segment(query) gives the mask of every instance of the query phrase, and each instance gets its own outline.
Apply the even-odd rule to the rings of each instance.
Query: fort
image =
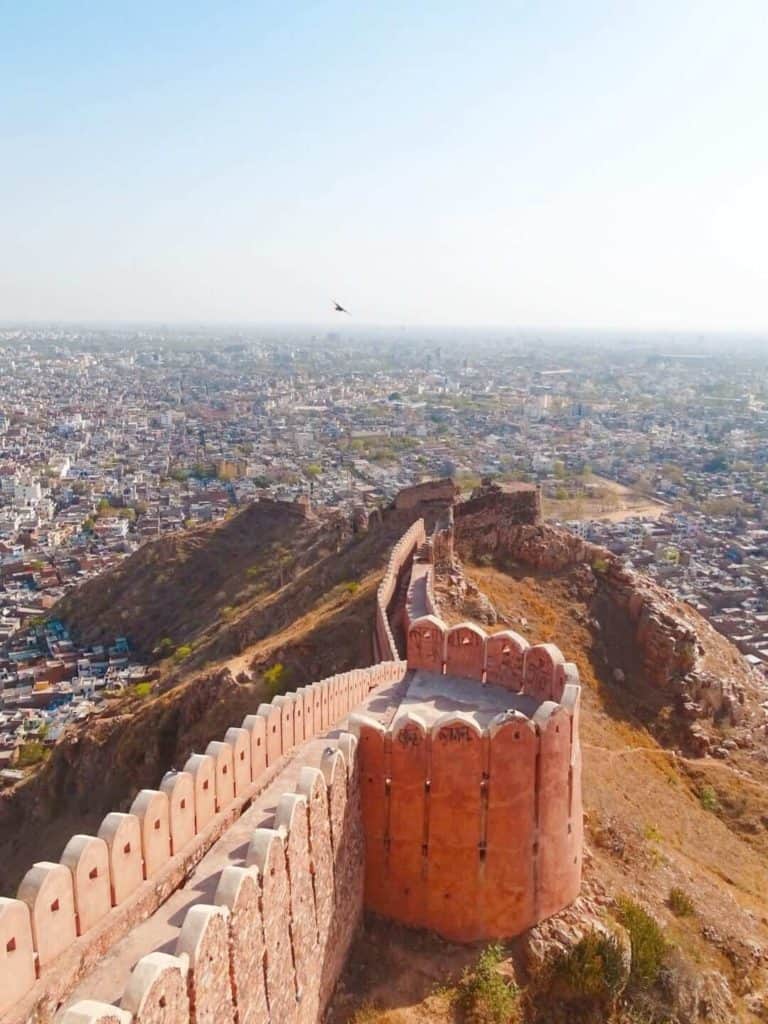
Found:
[[[138,792],[128,813],[109,813],[94,836],[73,836],[57,862],[38,862],[26,873],[15,899],[0,898],[0,1021],[72,1024],[314,1024],[323,1018],[365,910],[460,942],[515,936],[570,904],[579,893],[583,859],[578,673],[553,644],[530,645],[510,630],[489,634],[470,623],[449,626],[440,618],[434,597],[434,566],[451,548],[462,514],[452,482],[440,481],[402,499],[402,510],[426,504],[427,514],[411,523],[392,550],[377,593],[373,631],[377,664],[316,682],[258,707],[151,789]],[[529,486],[505,493],[489,488],[471,498],[474,513],[501,506],[518,525],[539,521],[538,491]]]

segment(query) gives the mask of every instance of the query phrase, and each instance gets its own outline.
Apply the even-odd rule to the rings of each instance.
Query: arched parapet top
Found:
[[[169,860],[171,853],[169,801],[165,791],[144,789],[135,798],[130,810],[139,820],[141,828],[141,836],[145,878],[151,877]]]
[[[553,664],[565,666],[565,659],[559,647],[555,644],[551,642],[545,642],[531,646],[529,650],[529,655],[533,652],[537,652],[546,653]]]
[[[111,896],[108,846],[102,838],[86,835],[75,835],[70,839],[61,856],[60,862],[71,871],[73,882],[77,929],[78,934],[82,935],[108,914],[111,908]]]
[[[456,711],[450,711],[442,714],[435,720],[430,729],[432,741],[459,741],[464,740],[469,741],[473,738],[481,740],[485,732],[474,716],[468,712]]]
[[[534,714],[533,719],[541,734],[543,734],[553,729],[558,729],[561,725],[566,724],[570,734],[570,721],[571,717],[567,709],[560,704],[554,701],[544,701],[539,707]]]
[[[136,815],[112,812],[104,818],[97,835],[106,842],[109,852],[110,875],[113,907],[121,904],[142,884],[144,877],[140,822]]]
[[[23,900],[0,897],[0,976],[2,980],[0,987],[0,1014],[18,1002],[34,984],[36,975],[31,917],[28,905]]]
[[[321,792],[325,792],[325,782],[321,771],[317,768],[305,764],[300,770],[299,777],[296,787],[296,792],[305,796],[309,802]]]
[[[252,866],[256,868],[261,879],[270,872],[275,860],[284,857],[284,846],[282,836],[278,830],[266,828],[256,828],[252,834],[246,860],[246,866]]]
[[[528,730],[533,736],[537,735],[537,731],[536,726],[533,720],[521,712],[516,710],[511,710],[501,713],[493,718],[488,727],[488,732],[492,740],[500,731],[507,729],[513,729],[517,730],[524,729]]]
[[[558,700],[561,695],[565,670],[565,659],[559,648],[551,643],[543,643],[532,646],[525,654],[523,692],[541,701]]]
[[[417,630],[425,630],[431,628],[444,635],[448,632],[448,628],[444,622],[438,617],[432,614],[428,614],[420,617],[412,621],[409,628],[409,632]]]
[[[358,740],[356,735],[350,731],[341,733],[337,740],[338,749],[343,757],[345,763],[347,776],[348,778],[352,775],[355,763]]]
[[[520,652],[526,652],[531,646],[528,640],[518,633],[512,630],[502,630],[488,635],[486,642],[488,647],[503,647],[508,645]]]
[[[330,788],[334,785],[337,773],[346,780],[347,767],[343,753],[337,748],[326,747],[322,755],[320,769],[325,781],[327,787]]]
[[[233,776],[235,796],[240,797],[246,793],[250,786],[252,777],[251,768],[251,734],[245,729],[237,727],[229,727],[224,735],[224,742],[232,749],[233,771]]]
[[[19,886],[18,898],[28,905],[31,920],[33,941],[37,954],[39,967],[45,967],[76,940],[76,925],[73,882],[71,871],[62,864],[43,861],[37,863],[27,872]]]
[[[445,657],[445,650],[447,631],[445,624],[434,615],[426,615],[414,620],[409,626],[407,636],[407,658],[409,667],[441,674]]]
[[[187,956],[176,956],[162,952],[153,952],[142,957],[133,968],[120,1005],[140,1019],[178,1021],[183,1024],[189,1020],[189,1006],[187,988],[189,961]]]
[[[580,706],[581,693],[581,689],[580,685],[571,684],[567,684],[564,688],[562,697],[560,703],[572,716],[576,714]]]
[[[195,811],[195,829],[197,833],[201,832],[214,816],[216,812],[216,763],[213,757],[207,754],[191,754],[184,766],[184,771],[192,777],[193,784]]]
[[[473,623],[468,621],[463,621],[447,628],[447,632],[448,642],[461,643],[468,642],[473,638],[480,644],[484,644],[488,638],[488,634],[480,627]],[[435,616],[427,616],[423,618],[437,619]]]
[[[129,1011],[103,1002],[88,999],[81,1000],[64,1010],[60,1017],[57,1017],[57,1024],[131,1024],[133,1017]]]
[[[279,798],[275,814],[275,830],[286,836],[294,826],[297,816],[302,815],[306,817],[307,811],[307,800],[305,794],[295,793],[285,793]]]
[[[410,709],[406,709],[398,714],[393,722],[390,730],[394,741],[405,745],[409,745],[409,741],[405,740],[401,740],[401,736],[408,734],[418,734],[422,740],[426,738],[428,731],[426,723],[422,717]]]
[[[269,720],[273,718],[279,718],[281,714],[280,704],[272,702],[268,703],[264,702],[257,707],[257,715],[261,716]]]
[[[484,630],[469,622],[463,622],[449,628],[446,635],[446,674],[482,681],[485,668],[485,646],[487,635]]]
[[[191,774],[185,771],[179,772],[174,771],[166,773],[159,787],[168,797],[171,846],[172,855],[176,854],[195,838],[195,811],[194,780]]]
[[[574,662],[565,661],[564,666],[564,681],[565,685],[575,685],[580,686],[580,677],[578,667]]]
[[[354,712],[349,715],[347,723],[348,730],[359,739],[363,730],[371,730],[384,734],[386,730],[383,724],[370,715],[364,713]]]
[[[254,867],[245,867],[238,865],[228,865],[221,873],[214,898],[214,905],[226,908],[232,913],[244,900],[250,900],[254,895],[258,902],[259,881],[258,870]]]
[[[201,950],[209,928],[222,920],[226,920],[227,912],[227,907],[204,904],[196,904],[188,909],[177,940],[176,951],[176,957],[186,957],[191,968],[194,968],[199,959]]]
[[[230,805],[235,796],[233,747],[222,741],[210,741],[206,748],[206,754],[214,759],[215,767],[215,778],[216,810],[220,811]]]

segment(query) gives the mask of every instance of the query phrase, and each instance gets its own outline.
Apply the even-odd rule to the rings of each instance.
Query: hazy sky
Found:
[[[331,320],[330,297],[346,303],[358,322],[768,329],[768,3],[763,0],[597,0],[317,2],[87,0],[0,0],[0,319]]]

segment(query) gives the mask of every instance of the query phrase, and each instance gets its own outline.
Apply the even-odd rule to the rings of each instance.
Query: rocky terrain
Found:
[[[553,640],[579,668],[583,689],[582,736],[587,847],[583,895],[574,907],[500,950],[493,950],[492,977],[513,997],[501,1017],[484,1015],[469,997],[487,977],[488,955],[369,919],[349,965],[330,1018],[334,1024],[437,1024],[508,1021],[542,1024],[612,1021],[624,1024],[724,1024],[768,1020],[768,753],[762,685],[731,645],[692,610],[671,600],[661,589],[625,569],[617,558],[552,527],[516,525],[481,503],[474,513],[457,517],[455,556],[443,565],[435,588],[441,612],[451,622],[470,617],[488,630],[512,628],[532,642]],[[94,828],[106,810],[127,807],[136,791],[207,742],[277,687],[291,689],[324,674],[370,663],[375,590],[390,548],[420,510],[392,510],[356,533],[348,521],[265,504],[248,507],[226,522],[148,545],[107,577],[67,598],[59,612],[88,640],[124,631],[154,664],[156,680],[149,696],[130,695],[83,729],[67,734],[36,774],[0,796],[0,892],[9,893],[32,860],[58,856],[69,834]],[[656,971],[639,981],[632,973],[637,913],[646,913],[661,937]],[[598,979],[606,977],[605,950],[616,951],[616,983],[607,996]],[[597,936],[607,944],[575,968],[574,960]]]
[[[551,527],[510,525],[484,511],[476,517],[457,518],[455,558],[439,572],[435,587],[441,614],[451,622],[470,618],[489,631],[510,627],[532,642],[553,641],[578,665],[583,686],[582,736],[587,845],[583,893],[576,905],[501,949],[496,970],[515,997],[501,1016],[466,1002],[467,987],[481,972],[484,954],[370,920],[338,996],[332,1024],[455,1024],[462,1021],[519,1021],[528,1024],[571,1024],[612,1021],[621,1024],[723,1024],[768,1020],[768,899],[765,886],[768,851],[768,747],[765,736],[762,686],[735,649],[698,615],[603,551]],[[660,937],[658,970],[639,980],[630,969],[637,917]],[[595,980],[608,971],[604,960],[577,960],[597,934],[617,948],[620,978],[610,999]]]

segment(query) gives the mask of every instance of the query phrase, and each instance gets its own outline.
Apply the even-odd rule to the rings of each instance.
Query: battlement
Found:
[[[490,635],[468,622],[450,628],[433,614],[413,621],[408,630],[409,687],[389,727],[362,715],[352,715],[349,725],[360,739],[363,819],[366,845],[366,908],[409,925],[429,928],[456,942],[515,936],[573,902],[580,889],[583,839],[579,731],[580,682],[577,670],[553,644],[530,645],[511,630]]]
[[[407,668],[404,662],[384,662],[368,668],[336,675],[259,706],[220,740],[211,742],[204,753],[193,754],[180,771],[166,773],[157,790],[141,790],[128,813],[108,813],[95,836],[75,835],[66,846],[59,863],[39,862],[28,871],[20,885],[16,899],[0,898],[0,1018],[4,1022],[51,1020],[56,1009],[77,984],[121,939],[148,919],[183,885],[190,874],[263,791],[282,777],[293,751],[330,729],[378,687],[403,679]],[[156,1019],[137,1014],[136,1021]]]

